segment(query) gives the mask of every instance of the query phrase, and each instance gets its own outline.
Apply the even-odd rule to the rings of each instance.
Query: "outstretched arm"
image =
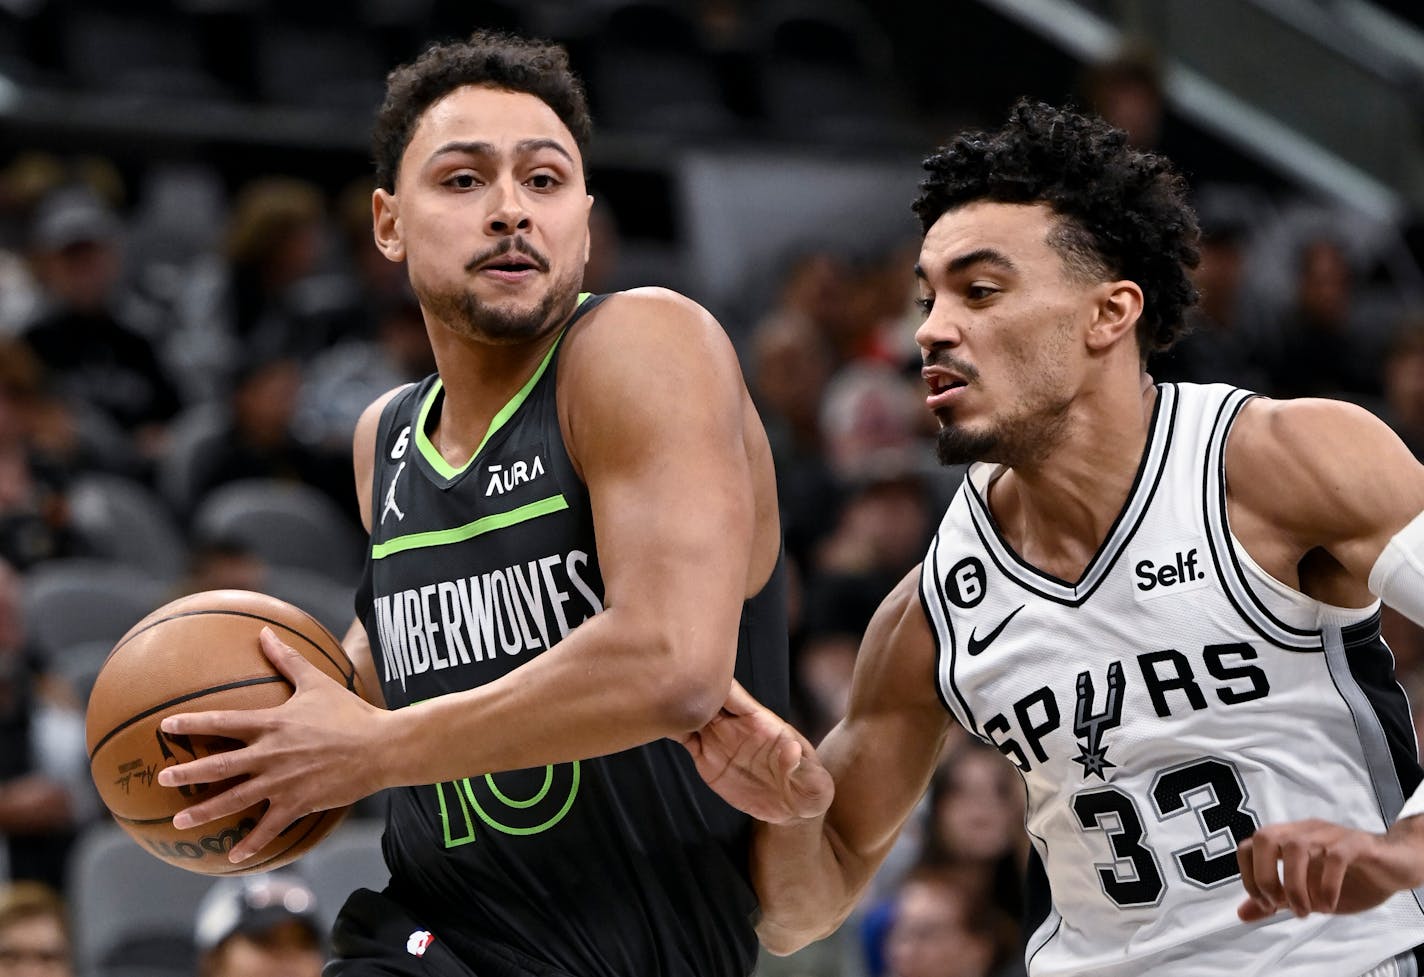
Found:
[[[1358,407],[1330,400],[1262,401],[1248,403],[1228,443],[1227,470],[1233,530],[1267,572],[1332,605],[1360,607],[1377,596],[1424,627],[1424,469],[1386,425]],[[1237,910],[1243,921],[1258,921],[1286,908],[1300,917],[1312,912],[1352,913],[1377,906],[1396,892],[1424,886],[1424,789],[1422,785],[1394,823],[1384,834],[1316,820],[1267,825],[1237,848],[1246,898]]]
[[[936,697],[933,642],[917,595],[918,569],[907,576],[877,610],[861,644],[847,715],[813,753],[801,735],[737,687],[721,714],[696,735],[684,738],[703,776],[729,803],[761,819],[753,835],[752,876],[761,905],[758,936],[771,953],[786,954],[834,931],[854,907],[929,782],[947,731],[949,716]]]

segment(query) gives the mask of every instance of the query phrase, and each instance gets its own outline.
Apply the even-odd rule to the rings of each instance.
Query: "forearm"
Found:
[[[753,881],[760,901],[760,917],[756,929],[762,945],[773,954],[786,955],[835,931],[853,909],[870,875],[852,870],[856,862],[848,856],[823,818],[780,825],[758,822],[754,834],[751,865]]]
[[[584,622],[561,642],[497,680],[472,689],[435,698],[384,714],[374,738],[387,786],[428,784],[507,770],[550,765],[614,753],[698,728],[715,713],[730,685],[736,645],[735,631],[719,640],[726,653],[709,657],[687,646],[707,639],[698,634],[645,628],[615,607]],[[716,667],[697,665],[711,660]]]

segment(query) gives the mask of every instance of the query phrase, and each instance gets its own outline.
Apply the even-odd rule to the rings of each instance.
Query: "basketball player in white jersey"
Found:
[[[1424,935],[1424,787],[1407,706],[1379,631],[1380,599],[1424,624],[1424,470],[1385,425],[1358,408],[1326,400],[1272,401],[1224,386],[1156,385],[1143,369],[1147,353],[1170,346],[1193,299],[1196,223],[1166,160],[1137,152],[1103,122],[1023,102],[1000,131],[963,135],[928,161],[916,209],[926,232],[917,268],[926,318],[917,335],[944,463],[975,463],[945,515],[924,563],[884,601],[865,634],[847,716],[816,750],[737,688],[719,718],[685,741],[709,783],[762,820],[753,855],[764,945],[783,954],[836,929],[855,904],[927,785],[951,721],[995,745],[1023,776],[1038,905],[1025,948],[1030,977],[1415,976]]]

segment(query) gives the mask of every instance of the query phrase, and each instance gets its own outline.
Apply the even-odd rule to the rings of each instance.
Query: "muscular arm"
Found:
[[[717,711],[731,682],[752,542],[753,492],[743,435],[743,385],[734,352],[721,329],[707,314],[679,296],[661,294],[615,296],[569,337],[560,358],[559,397],[570,454],[589,489],[607,610],[580,625],[558,644],[500,680],[391,713],[387,739],[392,783],[415,784],[607,754],[698,728]]]
[[[1372,600],[1366,588],[1371,569],[1391,537],[1424,509],[1424,470],[1396,435],[1382,422],[1361,408],[1339,401],[1309,399],[1286,401],[1258,399],[1247,404],[1233,429],[1226,454],[1229,508],[1233,531],[1256,561],[1278,579],[1326,602],[1342,606],[1363,606]]]
[[[776,825],[759,822],[754,835],[752,873],[763,911],[757,934],[768,950],[782,955],[835,931],[853,908],[929,783],[948,728],[949,716],[935,695],[934,644],[917,594],[918,568],[901,581],[872,618],[861,645],[846,717],[827,736],[816,752],[836,783],[833,803],[822,818]]]
[[[1330,605],[1364,607],[1373,599],[1368,587],[1372,569],[1393,537],[1424,509],[1424,469],[1387,426],[1360,408],[1340,402],[1322,400],[1268,401],[1249,402],[1238,421],[1227,448],[1228,503],[1233,532],[1256,561],[1276,578]],[[1357,912],[1379,904],[1394,893],[1424,884],[1424,814],[1402,818],[1382,835],[1316,819],[1267,825],[1237,848],[1247,898],[1237,910],[1242,919],[1253,923],[1287,907],[1300,917],[1312,912]]]
[[[710,316],[681,296],[660,292],[611,298],[567,338],[557,378],[566,441],[589,489],[607,608],[554,646],[499,680],[393,711],[372,708],[322,676],[297,654],[267,635],[263,650],[295,687],[290,700],[269,710],[170,716],[163,724],[168,732],[227,735],[248,746],[164,769],[164,786],[244,778],[229,790],[174,817],[179,828],[201,824],[267,798],[268,814],[230,855],[239,862],[302,814],[351,803],[385,787],[427,784],[489,772],[558,763],[615,752],[699,728],[716,713],[731,684],[753,543],[754,489],[744,436],[745,389],[731,344]],[[370,650],[354,627],[346,646],[363,675],[374,679]],[[372,449],[357,454],[363,506],[368,506]],[[380,408],[373,404],[358,429],[358,439],[371,437]],[[355,751],[371,760],[356,771],[345,760]]]

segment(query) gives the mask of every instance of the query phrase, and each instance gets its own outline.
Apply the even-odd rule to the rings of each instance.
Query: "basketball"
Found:
[[[164,788],[156,778],[161,769],[242,745],[235,740],[162,733],[159,723],[169,715],[200,711],[268,708],[283,703],[293,691],[289,681],[269,663],[259,644],[260,630],[265,626],[333,679],[360,694],[360,681],[338,641],[325,627],[299,608],[272,597],[247,591],[225,590],[192,594],[162,606],[134,625],[109,654],[93,686],[86,713],[86,735],[92,778],[104,803],[122,828],[155,857],[187,870],[208,875],[233,875],[270,870],[291,862],[322,840],[344,818],[346,808],[313,813],[298,819],[273,842],[238,866],[228,861],[227,852],[254,827],[266,807],[265,801],[231,816],[184,830],[175,829],[171,820],[177,812],[220,792],[235,781]]]

